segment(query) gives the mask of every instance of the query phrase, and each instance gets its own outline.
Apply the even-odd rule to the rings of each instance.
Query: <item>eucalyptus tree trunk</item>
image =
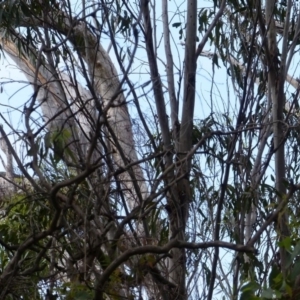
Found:
[[[176,237],[179,228],[178,223],[181,216],[175,214],[181,209],[178,205],[179,197],[177,192],[172,183],[175,174],[173,169],[170,169],[173,164],[173,159],[170,128],[168,122],[166,110],[166,106],[163,92],[162,83],[159,73],[155,51],[156,51],[153,39],[153,33],[149,5],[148,1],[144,0],[141,3],[141,9],[143,17],[145,32],[146,49],[148,58],[151,75],[153,90],[158,118],[159,124],[161,130],[164,150],[166,154],[164,161],[165,169],[169,170],[166,174],[165,184],[171,188],[167,196],[168,198],[170,225],[170,236]],[[184,300],[185,294],[185,285],[184,278],[185,269],[184,258],[183,259],[176,248],[172,252],[172,258],[168,259],[167,268],[167,278],[179,288],[168,290],[166,290],[167,299],[176,298],[177,296]]]
[[[284,146],[287,132],[287,128],[284,123],[284,117],[283,113],[285,105],[284,85],[287,72],[286,67],[288,36],[289,18],[291,1],[288,1],[289,5],[288,6],[283,38],[282,43],[282,53],[279,61],[279,56],[278,45],[276,37],[276,30],[274,16],[275,0],[266,0],[266,25],[268,29],[267,34],[267,38],[266,53],[268,65],[268,96],[269,100],[272,104],[273,128],[273,136],[275,156],[275,168],[276,190],[278,191],[277,200],[278,204],[285,200],[286,186],[285,179],[286,175],[285,160],[285,148]],[[288,216],[284,208],[284,213],[279,215],[277,222],[277,228],[279,235],[279,240],[283,240],[289,236],[288,223]],[[282,247],[280,249],[280,257],[281,269],[285,278],[287,272],[286,268],[287,264],[286,250]]]
[[[3,189],[5,193],[16,190],[14,183],[14,178],[13,159],[12,154],[8,146],[4,137],[0,137],[0,149],[2,150],[6,157],[6,162],[4,166],[5,168],[5,176],[7,179],[7,181]]]
[[[173,132],[173,139],[175,146],[176,160],[181,160],[175,172],[171,169],[166,175],[166,184],[171,187],[167,196],[170,225],[170,238],[177,238],[183,241],[185,240],[185,232],[188,215],[189,204],[191,200],[191,194],[189,180],[189,175],[191,164],[190,158],[186,158],[188,153],[192,148],[192,137],[195,91],[196,65],[196,55],[195,51],[196,47],[197,19],[197,1],[193,0],[187,1],[187,19],[185,53],[184,92],[183,108],[180,128],[179,130],[178,111],[178,100],[175,96],[173,66],[173,60],[170,45],[167,11],[167,1],[162,1],[163,9],[164,39],[165,45],[165,51],[167,59],[167,77],[169,89],[169,96],[171,104],[171,114],[172,130],[170,130],[166,110],[166,105],[163,93],[162,84],[157,66],[150,13],[148,1],[143,0],[141,5],[144,22],[146,47],[150,68],[155,100],[159,123],[162,134],[164,149],[166,153],[165,158],[165,169],[170,168],[173,163],[172,154],[171,132]],[[183,299],[187,299],[186,284],[186,257],[184,249],[172,249],[172,257],[168,261],[168,266],[169,280],[177,286],[176,290],[169,293],[171,297]],[[176,184],[172,183],[178,176],[178,180]]]
[[[138,159],[135,149],[132,131],[132,126],[125,99],[122,90],[122,84],[124,83],[119,81],[118,75],[115,67],[106,51],[99,42],[98,37],[94,35],[90,29],[87,29],[83,22],[78,22],[74,27],[70,18],[61,11],[57,11],[53,15],[45,16],[47,23],[51,29],[56,30],[69,37],[69,40],[74,46],[82,60],[80,66],[87,82],[87,86],[90,94],[93,98],[97,112],[101,115],[100,123],[103,124],[107,122],[109,125],[109,138],[114,162],[116,168],[123,168],[127,163],[137,161]],[[131,210],[142,202],[143,198],[147,196],[148,191],[140,165],[134,165],[130,171],[120,173],[119,177],[127,196],[128,204]],[[21,21],[21,25],[25,27],[32,26],[43,26],[41,19],[28,18],[24,17]],[[84,46],[77,43],[84,41]],[[68,34],[72,31],[72,35]],[[83,64],[86,63],[87,67]]]
[[[75,167],[80,174],[80,168],[84,166],[96,168],[101,171],[100,161],[102,154],[102,147],[98,141],[102,140],[106,147],[110,147],[113,160],[112,169],[108,169],[108,173],[119,172],[118,179],[130,211],[141,205],[148,194],[147,187],[141,167],[138,163],[127,168],[127,165],[138,161],[133,135],[131,122],[122,88],[122,83],[110,58],[95,36],[81,23],[74,27],[63,13],[64,23],[63,30],[57,19],[48,20],[54,30],[58,29],[67,35],[73,30],[73,46],[77,47],[78,40],[85,40],[85,47],[78,47],[79,56],[84,59],[88,67],[86,71],[83,63],[82,68],[86,76],[88,90],[84,89],[76,80],[67,74],[59,71],[49,62],[42,60],[43,48],[38,53],[29,46],[26,50],[12,41],[9,36],[3,39],[3,47],[5,51],[15,62],[31,84],[35,92],[29,107],[25,107],[26,138],[34,152],[33,168],[41,181],[46,181],[38,167],[36,142],[33,131],[30,125],[31,114],[37,107],[41,107],[46,130],[51,133],[66,130],[70,130],[72,134],[68,141],[64,150],[70,149],[75,155],[76,161],[71,161],[70,165]],[[40,19],[34,20],[23,18],[24,25],[42,26]],[[118,232],[113,225],[108,232],[109,239],[113,239]],[[102,299],[102,288],[96,285],[96,298]],[[97,230],[104,231],[104,225],[95,220]],[[105,207],[103,213],[108,213],[110,208],[103,203],[98,204]],[[124,298],[127,294],[121,287],[119,291]],[[137,236],[142,240],[145,236]],[[107,126],[107,131],[101,129]],[[141,235],[143,230],[138,230]],[[110,252],[109,248],[104,251]],[[107,186],[106,191],[111,187]]]
[[[178,201],[174,206],[173,214],[171,217],[171,227],[172,231],[179,230],[178,236],[180,240],[185,240],[185,234],[189,211],[189,205],[192,200],[192,193],[190,183],[189,175],[191,167],[191,158],[188,158],[188,153],[193,148],[192,139],[194,112],[196,77],[196,68],[197,64],[196,53],[197,23],[197,0],[187,0],[187,16],[185,50],[184,88],[184,92],[179,140],[178,147],[176,151],[179,159],[183,161],[178,168],[177,172],[183,178],[177,183]],[[175,257],[181,264],[176,270],[177,272],[176,277],[178,278],[180,295],[182,295],[182,299],[187,299],[187,296],[185,288],[186,272],[186,256],[185,249],[178,249]]]

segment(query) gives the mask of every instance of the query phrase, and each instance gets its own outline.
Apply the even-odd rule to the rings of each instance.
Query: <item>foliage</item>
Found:
[[[298,299],[300,278],[299,201],[299,80],[289,74],[297,74],[299,67],[295,58],[299,48],[300,20],[296,1],[279,2],[268,0],[264,2],[228,0],[208,2],[204,5],[195,0],[179,1],[142,1],[84,1],[80,2],[7,0],[0,2],[1,45],[3,59],[9,57],[24,75],[27,83],[32,89],[30,99],[25,99],[19,90],[8,104],[1,104],[0,147],[7,160],[1,160],[6,173],[1,175],[0,248],[0,299],[215,299]],[[1,80],[1,95],[14,80]],[[15,96],[24,101],[16,103]],[[22,120],[17,123],[17,112]]]

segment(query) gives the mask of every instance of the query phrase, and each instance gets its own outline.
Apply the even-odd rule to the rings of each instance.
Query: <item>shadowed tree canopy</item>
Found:
[[[1,59],[5,62],[8,58],[24,76],[26,85],[31,87],[31,95],[26,98],[18,90],[8,103],[0,102],[0,136],[1,164],[6,173],[1,173],[0,214],[0,299],[156,299],[160,300],[187,299],[296,299],[300,298],[299,179],[299,96],[298,61],[300,22],[298,3],[293,0],[282,3],[272,0],[250,2],[229,0],[201,2],[196,0],[176,1],[160,0],[116,1],[36,1],[0,1]],[[1,100],[9,85],[18,82],[14,79],[1,78]]]

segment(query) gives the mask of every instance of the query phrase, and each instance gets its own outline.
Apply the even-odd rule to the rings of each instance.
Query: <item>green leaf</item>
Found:
[[[282,288],[289,296],[293,296],[292,295],[293,292],[291,287],[285,280],[284,282]]]
[[[287,250],[290,250],[291,249],[292,239],[289,237],[287,237],[285,238],[279,242],[278,243],[279,246]]]
[[[74,299],[77,300],[84,300],[93,299],[92,295],[90,295],[92,294],[86,291],[80,291],[78,292],[74,295]]]
[[[263,298],[270,299],[274,299],[275,296],[277,298],[275,299],[281,298],[282,294],[283,293],[279,293],[281,292],[275,290],[275,291],[270,288],[268,289],[266,289],[262,291],[261,297]]]
[[[249,282],[246,284],[242,286],[241,291],[244,292],[248,292],[250,291],[254,293],[254,292],[260,288],[260,285],[256,282],[254,281],[250,281],[252,282]]]
[[[279,289],[282,284],[282,276],[281,271],[277,265],[275,263],[272,267],[271,274],[270,272],[269,279],[269,286],[273,289]],[[276,279],[277,277],[278,279],[281,275],[281,280]]]
[[[294,259],[296,257],[300,254],[300,241],[298,241],[294,248],[294,249],[292,253],[292,259]]]
[[[202,266],[205,272],[207,285],[209,284],[211,277],[211,271],[204,262],[202,265]]]
[[[174,24],[173,22],[172,27],[179,28],[177,27],[181,26],[182,23],[181,22],[177,22],[175,23]]]
[[[241,294],[240,299],[241,300],[260,300],[262,299],[249,292],[245,292]]]
[[[291,282],[294,283],[295,283],[295,282],[297,278],[300,274],[300,259],[296,260],[296,261],[291,270]]]
[[[34,155],[34,151],[31,147],[27,152],[28,157],[29,156],[33,156]]]
[[[218,55],[215,53],[213,56],[212,60],[215,65],[219,68],[220,68],[219,64],[218,63]]]

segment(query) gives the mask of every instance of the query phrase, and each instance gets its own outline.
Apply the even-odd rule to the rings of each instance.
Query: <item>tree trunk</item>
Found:
[[[286,178],[285,157],[285,147],[284,147],[287,131],[284,121],[283,112],[285,104],[284,85],[286,74],[285,61],[286,63],[286,49],[282,52],[281,59],[281,63],[279,60],[279,52],[277,46],[275,22],[273,17],[276,0],[266,0],[266,24],[268,27],[268,47],[266,51],[266,55],[267,57],[269,70],[268,75],[268,94],[269,100],[272,104],[273,128],[273,137],[275,156],[275,167],[276,189],[278,193],[277,200],[279,205],[284,199],[286,193],[285,176]],[[278,217],[277,223],[279,235],[280,242],[289,236],[288,223],[288,217],[286,211]],[[280,249],[280,257],[281,267],[284,277],[286,276],[286,250],[282,246]],[[283,41],[283,47],[287,47],[287,34]],[[289,23],[287,23],[287,28]]]

